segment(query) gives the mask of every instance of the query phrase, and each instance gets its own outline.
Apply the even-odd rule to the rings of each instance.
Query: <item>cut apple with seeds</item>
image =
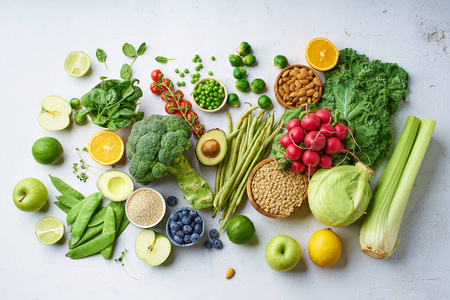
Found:
[[[38,117],[38,122],[43,128],[47,130],[56,131],[64,129],[70,124],[72,109],[69,103],[63,98],[58,96],[52,95],[44,98],[42,102],[42,108],[41,112]]]
[[[171,251],[171,244],[168,238],[164,235],[156,232],[150,229],[145,229],[139,233],[136,239],[135,246],[135,252],[138,258],[143,260],[151,266],[157,266],[163,263],[168,257]]]

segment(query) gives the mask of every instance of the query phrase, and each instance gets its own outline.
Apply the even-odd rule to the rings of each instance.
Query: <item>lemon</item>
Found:
[[[85,53],[81,51],[76,51],[71,53],[70,53],[65,60],[64,65],[66,71],[70,76],[75,77],[80,77],[84,75],[88,72],[89,69],[91,64],[89,56]]]
[[[255,233],[255,228],[253,222],[247,217],[243,215],[239,215],[232,218],[227,225],[227,234],[231,242],[238,244],[244,244],[250,241],[253,237]]]
[[[312,235],[309,241],[308,248],[309,256],[312,261],[317,265],[321,267],[327,267],[332,265],[337,262],[340,257],[342,249],[341,241],[337,235],[329,228],[325,228],[317,231]]]
[[[53,244],[60,240],[64,234],[64,226],[60,220],[54,217],[46,217],[41,219],[36,226],[36,235],[38,239],[41,243],[49,245],[49,244]]]

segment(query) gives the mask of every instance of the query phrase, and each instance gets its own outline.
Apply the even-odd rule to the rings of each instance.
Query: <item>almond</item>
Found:
[[[233,277],[235,273],[235,270],[233,268],[229,268],[226,274],[226,279],[229,279]]]

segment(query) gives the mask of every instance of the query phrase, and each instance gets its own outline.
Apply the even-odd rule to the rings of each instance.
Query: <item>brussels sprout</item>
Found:
[[[79,111],[75,113],[74,118],[75,123],[79,125],[83,125],[87,123],[87,118],[86,114],[80,113],[80,111]]]
[[[251,90],[255,93],[262,93],[264,90],[266,86],[264,80],[257,78],[258,79],[254,79],[251,84]]]
[[[230,93],[229,95],[228,93],[227,104],[230,106],[235,107],[239,107],[240,103],[239,96],[234,93]]]
[[[238,47],[237,49],[237,53],[241,56],[245,56],[251,53],[252,48],[251,48],[250,44],[246,42],[242,42]]]
[[[243,78],[236,81],[235,86],[237,90],[243,92],[247,92],[249,90],[250,86],[250,85],[247,79]]]
[[[230,64],[234,67],[238,67],[243,65],[243,61],[241,57],[237,55],[233,54],[230,54],[229,56],[229,60]]]
[[[74,109],[80,109],[81,107],[81,103],[80,99],[76,98],[72,98],[69,103],[73,110]]]
[[[244,78],[246,74],[246,70],[242,67],[238,67],[234,69],[233,73],[233,77],[236,79],[240,79]]]
[[[288,65],[287,58],[285,56],[281,55],[277,55],[274,59],[274,66],[276,66],[278,68],[283,69]]]
[[[261,109],[268,110],[272,108],[272,103],[271,99],[267,96],[265,95],[263,95],[258,98],[258,105],[259,105]]]
[[[246,66],[251,66],[255,64],[256,62],[256,57],[253,55],[252,54],[245,56],[243,59],[243,64]]]

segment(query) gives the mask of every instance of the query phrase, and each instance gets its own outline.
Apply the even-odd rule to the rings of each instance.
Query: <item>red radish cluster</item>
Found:
[[[333,126],[331,124],[333,119],[329,110],[325,109],[321,109],[313,113],[308,112],[301,120],[293,119],[286,124],[287,131],[278,143],[286,149],[286,157],[283,159],[289,159],[294,173],[304,173],[311,177],[319,168],[332,168],[332,159],[331,155],[341,152],[351,152],[345,149],[345,143],[342,141],[346,138],[348,129],[345,125],[339,123]]]

